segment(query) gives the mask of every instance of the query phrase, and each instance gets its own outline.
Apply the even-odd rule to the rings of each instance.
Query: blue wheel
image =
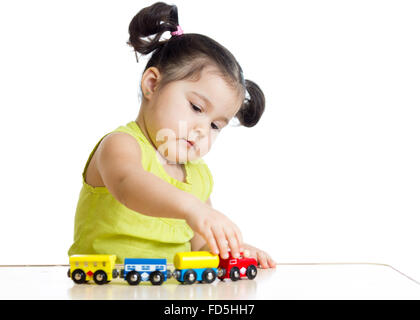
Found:
[[[195,283],[197,279],[197,275],[195,271],[191,269],[190,269],[186,271],[184,275],[184,283],[187,284],[191,284]]]
[[[214,282],[217,276],[215,271],[212,269],[209,268],[205,270],[202,275],[202,278],[205,283],[210,283]]]
[[[131,271],[127,273],[126,277],[126,281],[131,285],[138,285],[140,283],[141,279],[140,274],[137,272],[135,271]]]
[[[155,271],[151,273],[149,277],[150,281],[153,285],[161,285],[164,281],[164,275],[159,271]]]

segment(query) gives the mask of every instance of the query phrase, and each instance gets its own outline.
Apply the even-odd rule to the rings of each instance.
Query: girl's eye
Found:
[[[198,107],[195,105],[191,103],[190,103],[193,110],[197,112],[202,112],[202,110]]]
[[[216,124],[212,123],[211,124],[212,129],[219,130],[219,128]]]

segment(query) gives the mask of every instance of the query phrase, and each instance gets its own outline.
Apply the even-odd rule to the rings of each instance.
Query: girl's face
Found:
[[[208,67],[204,68],[198,81],[187,80],[175,81],[168,84],[160,91],[153,91],[153,78],[158,82],[160,74],[158,70],[152,67],[145,71],[142,80],[142,88],[147,104],[144,109],[144,125],[150,140],[162,156],[171,163],[182,163],[195,160],[207,154],[219,133],[237,113],[243,101],[236,90],[232,89],[218,73],[216,67]]]

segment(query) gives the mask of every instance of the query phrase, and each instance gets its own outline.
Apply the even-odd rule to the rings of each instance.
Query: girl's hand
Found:
[[[256,259],[261,268],[265,269],[268,268],[276,268],[276,262],[265,252],[259,249],[254,247],[247,244],[244,244],[244,257],[251,257]]]
[[[225,215],[209,206],[204,207],[200,205],[199,209],[187,215],[186,220],[192,229],[204,238],[210,250],[214,254],[220,254],[222,258],[226,259],[229,256],[228,251],[232,252],[233,257],[239,257],[240,252],[243,251],[243,244],[242,235],[238,227],[228,218]]]

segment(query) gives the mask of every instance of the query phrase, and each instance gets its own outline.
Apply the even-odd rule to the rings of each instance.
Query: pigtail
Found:
[[[236,116],[240,123],[242,125],[246,127],[252,127],[256,125],[260,119],[265,109],[265,97],[262,91],[259,86],[255,83],[249,80],[245,80],[245,88],[249,95],[249,98],[246,98]]]
[[[162,2],[158,2],[148,7],[145,7],[135,15],[129,25],[129,40],[127,44],[133,47],[136,52],[145,55],[155,50],[168,41],[159,41],[163,33],[167,31],[176,31],[178,24],[178,13],[176,5],[169,5]],[[155,35],[152,39],[149,37]],[[147,37],[149,39],[143,39]]]

